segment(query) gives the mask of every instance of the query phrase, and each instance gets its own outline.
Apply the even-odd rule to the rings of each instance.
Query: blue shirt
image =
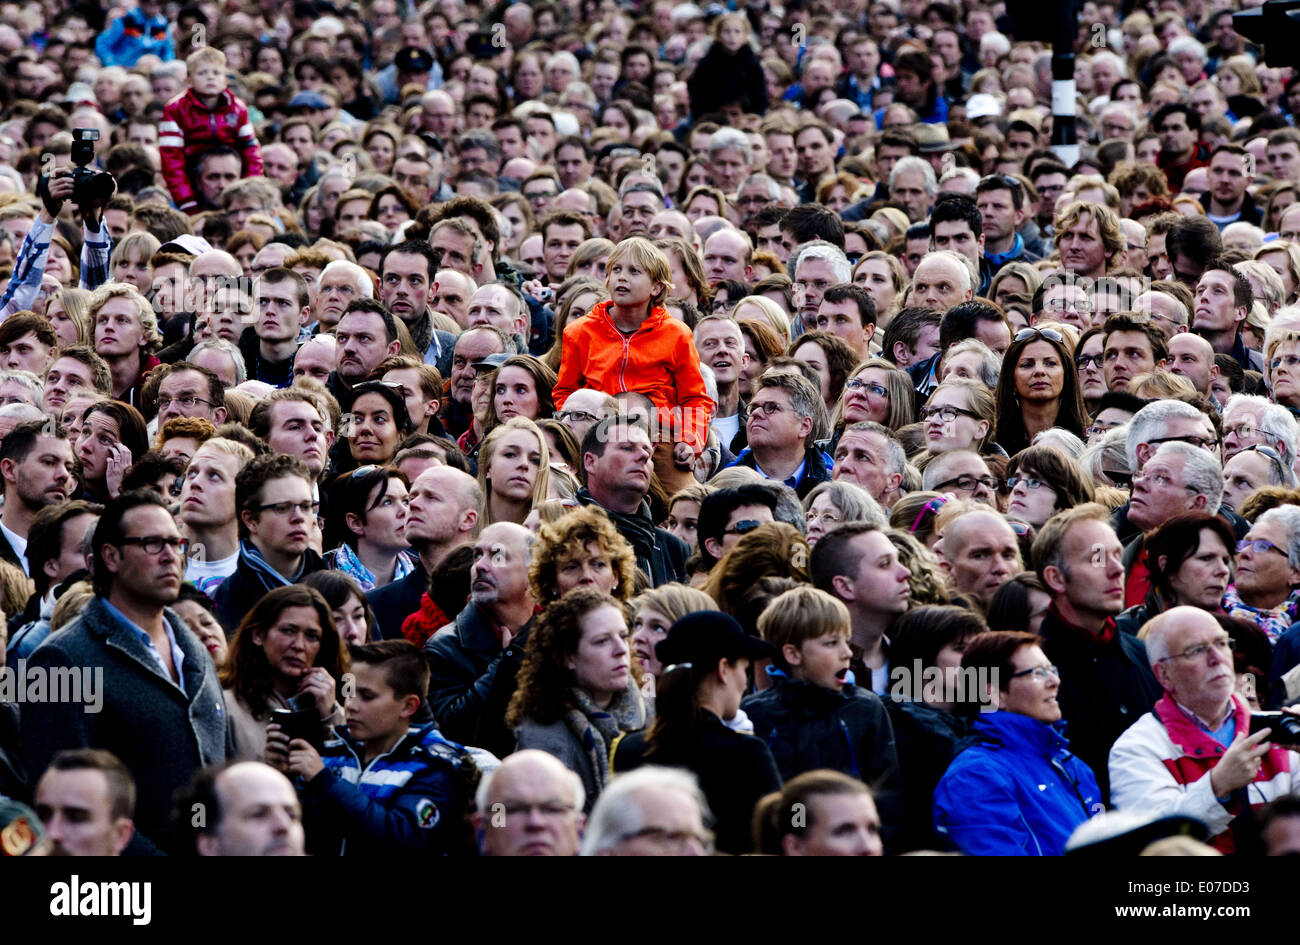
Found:
[[[160,653],[149,634],[142,628],[136,624],[105,598],[100,598],[105,607],[112,616],[134,632],[155,660],[164,677],[170,678]],[[185,658],[184,654],[177,642],[171,625],[164,616],[163,625],[167,637],[176,674],[175,684],[184,692],[185,688],[182,668]]]

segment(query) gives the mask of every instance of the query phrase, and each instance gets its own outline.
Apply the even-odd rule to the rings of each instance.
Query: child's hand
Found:
[[[695,465],[696,457],[695,451],[690,444],[683,442],[674,443],[673,452],[673,457],[675,465],[679,468],[685,470],[693,470]]]
[[[289,744],[288,769],[289,774],[302,777],[306,781],[312,780],[324,767],[323,761],[318,753],[309,742],[302,739],[293,739]]]

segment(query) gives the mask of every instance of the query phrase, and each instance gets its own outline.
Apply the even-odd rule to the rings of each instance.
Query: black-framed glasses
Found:
[[[1060,681],[1060,670],[1054,665],[1048,666],[1037,666],[1017,672],[1011,674],[1009,678],[1013,679],[1026,676],[1031,676],[1037,681],[1046,681],[1049,675]]]
[[[933,406],[927,405],[920,410],[920,421],[927,421],[937,415],[943,422],[950,423],[955,421],[958,415],[963,415],[977,419],[981,419],[980,415],[973,411],[951,405]]]
[[[845,382],[845,389],[855,391],[864,389],[878,397],[884,397],[888,396],[888,389],[878,383],[863,381],[855,378]]]
[[[1238,553],[1249,551],[1256,553],[1269,552],[1277,553],[1285,558],[1289,558],[1288,552],[1269,541],[1262,539],[1243,539],[1238,541],[1236,549]]]
[[[593,423],[599,420],[597,416],[586,411],[574,410],[565,410],[556,415],[561,422],[572,421],[584,423]]]
[[[1215,650],[1225,657],[1230,657],[1235,643],[1234,637],[1223,637],[1213,642],[1202,644],[1189,648],[1178,654],[1174,654],[1158,659],[1157,663],[1175,659],[1199,659],[1205,657],[1211,650]]]
[[[1091,365],[1100,371],[1102,364],[1103,356],[1100,352],[1096,354],[1082,354],[1075,357],[1076,368],[1081,371]]]
[[[1277,451],[1270,447],[1262,444],[1254,444],[1243,448],[1240,452],[1257,452],[1284,469],[1286,465],[1282,457]]]
[[[1054,329],[1048,328],[1044,329],[1035,327],[1026,327],[1017,332],[1014,337],[1013,341],[1017,343],[1036,336],[1041,336],[1059,344],[1065,344],[1065,337],[1059,332]]]
[[[159,395],[156,399],[157,408],[161,411],[174,404],[184,408],[191,408],[198,404],[210,406],[212,402],[198,397],[188,395],[173,398],[165,395]]]
[[[751,532],[765,523],[755,520],[743,520],[725,528],[723,534],[734,534],[742,536]]]
[[[1168,442],[1181,442],[1207,450],[1219,448],[1222,440],[1216,437],[1212,439],[1193,435],[1175,436],[1156,438],[1146,441],[1151,444],[1160,444]]]
[[[775,400],[767,400],[760,402],[752,402],[750,406],[751,408],[751,414],[761,411],[764,415],[771,416],[784,410],[789,409]]]
[[[257,512],[268,511],[279,516],[287,516],[295,510],[305,515],[315,515],[320,509],[320,501],[302,502],[295,502],[286,501],[282,502],[260,504],[254,508]]]
[[[118,546],[139,546],[146,554],[153,555],[159,554],[165,546],[175,550],[181,556],[185,555],[189,546],[189,539],[177,536],[142,536],[140,537],[124,537],[118,542]]]
[[[991,492],[997,489],[998,481],[994,476],[976,476],[965,474],[934,485],[934,491],[941,491],[946,487],[955,486],[958,491],[965,492],[972,492],[978,485],[982,485]]]

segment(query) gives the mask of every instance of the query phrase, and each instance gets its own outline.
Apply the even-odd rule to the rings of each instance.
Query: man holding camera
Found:
[[[1253,719],[1246,701],[1235,693],[1233,642],[1214,615],[1195,607],[1181,606],[1166,611],[1148,623],[1143,633],[1152,670],[1166,692],[1151,712],[1144,714],[1115,742],[1109,756],[1110,796],[1114,807],[1156,816],[1186,815],[1204,821],[1212,835],[1209,842],[1223,853],[1251,852],[1256,833],[1256,818],[1265,805],[1294,791],[1300,756],[1289,748],[1300,743],[1300,738],[1287,735],[1287,727],[1300,735],[1300,713],[1287,709],[1267,720]]]

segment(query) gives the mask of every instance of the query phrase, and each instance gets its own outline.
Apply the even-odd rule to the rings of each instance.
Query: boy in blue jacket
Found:
[[[741,706],[754,724],[754,734],[768,744],[785,781],[807,771],[830,768],[861,780],[873,787],[882,823],[882,833],[887,850],[901,818],[901,784],[892,725],[883,704],[875,694],[846,681],[851,657],[850,645],[851,618],[843,602],[825,592],[804,585],[783,593],[769,604],[757,621],[762,637],[779,650],[773,687],[745,698]]]
[[[297,778],[303,804],[308,850],[318,855],[371,855],[395,853],[464,853],[473,847],[465,814],[477,777],[477,767],[462,747],[441,737],[434,722],[412,724],[427,691],[429,671],[421,652],[407,640],[389,640],[353,647],[351,678],[345,681],[346,726],[336,727],[320,753],[302,738],[289,742],[276,724],[268,727],[268,759],[287,753],[287,772]]]

